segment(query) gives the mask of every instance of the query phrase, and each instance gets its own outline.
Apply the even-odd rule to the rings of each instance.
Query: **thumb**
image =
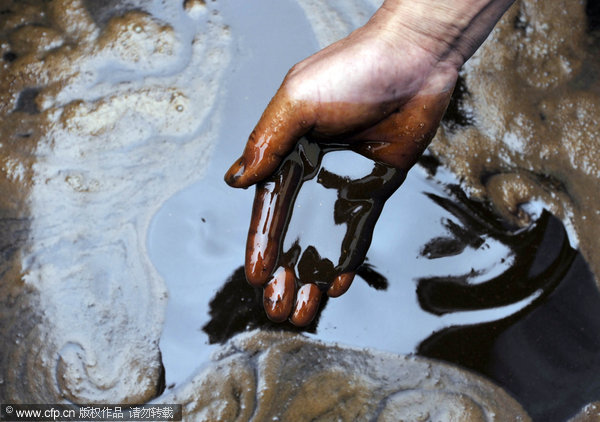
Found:
[[[281,87],[268,105],[250,136],[246,144],[243,154],[231,167],[225,175],[225,180],[230,186],[244,188],[264,179],[275,171],[283,159],[293,148],[299,138],[310,130],[315,120],[306,117],[314,113],[308,113],[308,106],[304,102],[292,100]]]

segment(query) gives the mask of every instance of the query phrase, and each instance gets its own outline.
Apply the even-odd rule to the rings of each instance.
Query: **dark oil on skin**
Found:
[[[279,267],[294,269],[299,285],[310,283],[317,285],[322,291],[326,290],[336,276],[344,272],[355,271],[361,264],[371,242],[373,229],[386,201],[405,179],[405,172],[376,162],[371,173],[358,179],[352,179],[334,174],[321,167],[321,161],[324,154],[339,149],[334,145],[322,146],[303,138],[292,153],[287,156],[273,176],[257,185],[253,214],[248,242],[246,263],[250,268],[246,268],[246,275],[251,284],[259,286]],[[346,234],[341,242],[339,258],[337,263],[321,256],[316,246],[311,245],[302,251],[296,242],[285,251],[281,246],[276,249],[277,239],[285,237],[298,192],[303,183],[316,177],[316,182],[327,189],[338,191],[333,216],[336,225],[346,225]],[[260,219],[262,213],[278,216],[271,225],[264,226],[265,218]],[[260,254],[255,253],[257,248],[261,250]],[[328,236],[323,236],[325,242]]]
[[[489,377],[508,391],[524,406],[535,421],[564,421],[590,402],[600,399],[600,344],[600,296],[593,277],[580,253],[571,248],[564,228],[559,220],[545,211],[528,229],[518,229],[509,225],[496,215],[488,204],[468,199],[458,185],[447,186],[450,199],[427,193],[435,205],[443,208],[455,217],[457,222],[446,221],[448,236],[433,238],[421,248],[421,255],[430,260],[458,254],[467,247],[480,247],[486,237],[498,240],[513,251],[515,262],[501,274],[478,283],[469,281],[479,274],[417,279],[417,296],[422,310],[438,315],[469,310],[491,309],[520,301],[538,292],[532,303],[517,313],[497,321],[479,324],[452,326],[437,332],[423,332],[416,354],[454,363]],[[267,318],[263,309],[262,290],[251,286],[245,280],[244,271],[241,266],[231,276],[210,302],[210,320],[203,328],[212,343],[222,343],[237,333],[257,328],[315,333],[318,329],[320,315],[330,299],[323,295],[316,318],[306,327],[298,328],[288,322],[274,323]],[[280,260],[293,267],[303,279],[313,282],[328,279],[334,271],[334,265],[320,257],[316,246],[308,246],[303,250],[296,243],[282,254]],[[357,277],[379,290],[386,290],[389,284],[400,280],[386,279],[371,266],[366,262],[357,268]],[[340,192],[339,198],[352,196],[345,180],[321,170],[319,180]],[[341,200],[340,208],[335,211],[337,224],[344,224],[351,214]],[[349,242],[360,242],[360,225],[350,225],[346,236]],[[433,175],[439,163],[428,155],[419,163]],[[382,178],[379,182],[366,179],[361,182],[385,185],[383,172],[367,177]],[[373,328],[381,323],[375,313],[363,317],[372,319]],[[342,248],[339,262],[349,262]]]

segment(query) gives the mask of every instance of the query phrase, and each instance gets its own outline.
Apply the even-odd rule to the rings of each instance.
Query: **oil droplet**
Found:
[[[185,108],[181,105],[177,105],[176,108],[176,109],[178,112],[182,112],[184,109]]]
[[[136,25],[134,28],[134,30],[137,34],[138,33],[142,32],[142,27],[140,25]]]

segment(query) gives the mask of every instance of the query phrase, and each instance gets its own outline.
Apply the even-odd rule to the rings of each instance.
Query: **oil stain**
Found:
[[[430,195],[433,201],[456,216],[462,222],[462,227],[478,237],[493,236],[511,248],[515,259],[510,268],[500,275],[481,282],[473,283],[474,274],[418,279],[417,293],[421,307],[431,313],[441,314],[478,309],[487,309],[519,301],[539,291],[537,298],[527,307],[505,319],[488,323],[448,327],[427,337],[418,347],[418,354],[451,362],[488,376],[513,394],[536,421],[563,421],[589,402],[598,400],[600,396],[600,379],[596,375],[600,369],[600,341],[597,334],[600,330],[600,295],[595,285],[594,278],[581,254],[570,247],[566,233],[560,221],[545,211],[530,229],[513,232],[504,230],[485,204],[469,200],[455,187],[451,187],[458,202]],[[450,256],[453,250],[441,255]]]
[[[451,214],[453,220],[446,218],[443,223],[447,230],[447,236],[434,237],[421,248],[421,256],[433,260],[460,254],[467,248],[484,248],[491,238],[510,248],[513,261],[502,274],[488,277],[480,272],[417,279],[417,299],[422,310],[435,315],[496,308],[534,298],[529,304],[515,314],[500,320],[478,324],[454,325],[433,333],[421,330],[422,339],[415,352],[420,355],[442,360],[471,369],[492,379],[513,394],[536,421],[561,421],[573,415],[587,403],[600,399],[600,378],[594,375],[600,371],[600,342],[596,334],[600,329],[600,297],[592,275],[580,253],[571,247],[565,230],[560,220],[545,211],[527,228],[520,228],[498,216],[489,203],[470,199],[458,185],[446,185],[447,197],[426,192],[432,203]],[[223,343],[238,333],[256,328],[311,333],[318,333],[321,312],[327,307],[327,299],[321,303],[318,315],[308,327],[301,329],[288,322],[277,324],[267,319],[262,308],[262,291],[247,284],[242,267],[236,270],[210,302],[210,320],[203,328],[212,343]],[[357,278],[384,292],[390,283],[399,282],[395,277],[386,277],[367,261],[357,269]],[[296,241],[294,257],[303,256],[298,263],[312,269],[318,268],[321,258],[313,244],[301,251]],[[431,174],[435,174],[438,166],[434,158],[425,157],[421,164]],[[380,323],[377,314],[363,316],[376,328]],[[344,224],[350,214],[338,213],[337,223]]]

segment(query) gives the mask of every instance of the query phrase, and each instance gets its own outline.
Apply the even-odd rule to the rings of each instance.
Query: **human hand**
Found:
[[[435,133],[448,102],[457,78],[458,67],[453,61],[443,60],[407,39],[389,35],[374,22],[361,27],[353,33],[292,67],[251,134],[242,155],[231,167],[224,178],[231,186],[245,188],[271,175],[302,136],[306,135],[312,140],[327,144],[343,145],[377,161],[399,168],[409,169]]]
[[[242,156],[230,169],[224,178],[233,187],[247,187],[258,182],[246,252],[246,277],[253,286],[264,286],[265,308],[271,319],[278,321],[284,320],[291,314],[290,320],[297,325],[307,325],[315,315],[322,292],[326,291],[331,296],[338,296],[346,291],[368,247],[374,224],[381,210],[376,207],[366,215],[372,224],[360,227],[362,236],[368,239],[366,246],[349,251],[348,256],[353,255],[352,265],[339,265],[326,283],[298,283],[291,267],[281,262],[281,247],[290,207],[303,180],[318,168],[318,163],[310,160],[288,159],[299,138],[305,135],[312,142],[327,147],[345,147],[372,159],[379,163],[396,169],[392,192],[400,185],[406,172],[413,166],[434,135],[448,103],[457,75],[457,67],[454,62],[445,60],[412,42],[410,36],[403,38],[396,33],[389,35],[375,16],[365,27],[293,67],[265,111],[251,135]]]

